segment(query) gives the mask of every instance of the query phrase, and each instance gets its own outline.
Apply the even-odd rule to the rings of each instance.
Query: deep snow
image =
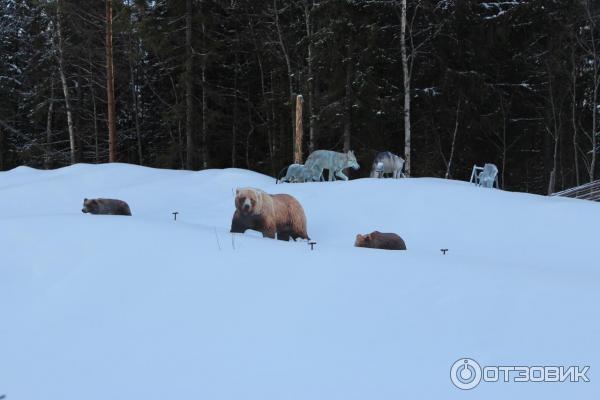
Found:
[[[122,164],[79,165],[43,172],[24,167],[0,174],[0,394],[12,399],[90,400],[95,399],[493,399],[548,398],[597,399],[600,395],[600,311],[600,264],[599,260],[600,203],[482,189],[463,182],[427,178],[394,180],[361,179],[345,182],[276,185],[273,178],[245,170],[233,169],[195,172],[152,169]],[[233,236],[229,233],[235,187],[254,186],[272,193],[290,193],[299,199],[307,214],[309,235],[318,242],[313,252],[305,242],[286,243],[262,238],[254,232]],[[470,392],[453,387],[449,378],[451,364],[460,357],[471,357],[483,365],[590,365],[589,383],[482,383]],[[407,241],[407,253],[353,248],[354,235],[375,230],[397,232]],[[134,217],[82,215],[82,198],[109,197],[127,200]]]

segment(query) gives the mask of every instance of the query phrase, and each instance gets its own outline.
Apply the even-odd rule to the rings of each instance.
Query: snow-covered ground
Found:
[[[234,169],[194,172],[151,169],[114,163],[110,165],[77,165],[52,171],[40,171],[24,167],[0,174],[0,392],[7,400],[182,399],[552,399],[598,399],[600,395],[600,261],[600,203],[481,189],[463,182],[427,178],[394,180],[361,179],[345,182],[274,185],[274,179],[250,171]],[[305,242],[282,242],[263,238],[253,232],[234,236],[228,232],[234,208],[234,189],[239,186],[255,186],[272,193],[290,193],[299,199],[307,214],[309,235],[318,242],[313,252]],[[482,383],[471,391],[458,390],[450,382],[450,366],[460,357],[471,357],[484,366],[589,365],[589,383]],[[400,233],[407,243],[408,252],[394,252],[353,248],[355,234],[376,230]],[[96,216],[81,213],[83,197],[121,198],[130,204],[134,217]]]

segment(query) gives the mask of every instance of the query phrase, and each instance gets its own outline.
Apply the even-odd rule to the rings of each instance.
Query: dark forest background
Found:
[[[0,171],[24,164],[38,168],[57,168],[75,162],[99,163],[108,161],[107,92],[107,3],[112,3],[112,36],[118,161],[155,167],[192,169],[242,167],[274,175],[293,160],[294,95],[304,95],[304,156],[314,149],[354,150],[362,167],[353,177],[366,176],[375,153],[386,149],[404,157],[404,90],[401,50],[401,1],[301,0],[164,0],[150,1],[0,0]],[[589,0],[440,1],[408,0],[406,40],[410,75],[412,176],[435,176],[468,179],[473,165],[493,162],[500,168],[500,184],[504,189],[544,193],[597,179],[598,173],[598,91],[600,83],[600,2]]]

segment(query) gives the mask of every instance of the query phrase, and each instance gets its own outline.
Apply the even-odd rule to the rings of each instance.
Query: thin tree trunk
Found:
[[[575,52],[573,48],[571,52],[572,65],[573,69],[572,74],[572,100],[571,109],[572,115],[571,115],[573,131],[573,143],[575,175],[576,186],[580,185],[578,156],[577,139],[576,101],[577,99],[576,93],[577,75],[577,68],[575,60]]]
[[[57,52],[58,57],[59,75],[60,75],[65,103],[67,118],[67,123],[69,135],[70,155],[71,164],[75,164],[77,161],[76,142],[73,119],[70,98],[66,76],[64,58],[64,43],[61,18],[62,10],[62,0],[57,0],[57,21],[56,21],[58,45]]]
[[[312,6],[312,0],[305,0],[304,5],[305,23],[307,39],[307,66],[308,102],[309,124],[309,141],[308,145],[309,153],[313,152],[315,148],[315,134],[316,124],[314,88],[315,84],[315,78],[313,70],[313,30],[311,16]]]
[[[451,170],[455,149],[456,140],[459,126],[459,119],[461,102],[459,100],[456,111],[455,128],[454,126],[453,137],[451,147],[450,155],[448,160],[447,167],[445,175],[445,179],[450,179],[451,175]]]
[[[288,77],[289,101],[291,113],[291,118],[292,140],[294,146],[293,135],[295,124],[294,112],[293,89],[293,79],[290,59],[284,42],[279,21],[277,5],[277,0],[273,0],[273,5],[274,9],[275,19],[276,28],[278,36],[278,41],[285,61],[287,72]],[[292,154],[296,153],[294,148],[292,153]]]
[[[294,163],[303,164],[303,156],[302,152],[303,146],[303,95],[297,95],[296,100],[296,112],[295,135],[295,142],[294,146],[295,150],[294,157]]]
[[[52,165],[51,149],[52,137],[52,122],[53,118],[54,98],[54,75],[52,74],[50,78],[50,93],[48,102],[49,102],[48,106],[46,126],[46,141],[45,156],[44,163],[45,169],[50,169]]]
[[[130,81],[132,96],[132,102],[134,117],[134,121],[136,133],[137,147],[139,165],[143,165],[143,156],[139,115],[138,92],[137,93],[135,78],[135,69],[134,69],[132,57],[130,55],[130,60],[129,64],[130,70],[130,75],[131,83]]]
[[[236,168],[237,139],[237,130],[236,132],[237,124],[237,103],[238,81],[238,56],[236,52],[235,56],[234,75],[233,107],[232,135],[231,159],[231,163],[232,167]]]
[[[186,108],[186,154],[187,160],[186,164],[187,168],[191,170],[195,167],[194,157],[195,153],[194,148],[193,117],[193,66],[192,43],[192,15],[193,11],[192,4],[192,0],[186,0],[186,14],[185,18],[186,22],[186,61],[185,66]]]
[[[343,143],[343,151],[348,152],[351,148],[351,114],[353,102],[352,89],[352,74],[353,70],[352,51],[352,45],[350,40],[347,45],[346,70],[345,95],[344,120]]]
[[[106,0],[106,52],[107,98],[107,108],[109,143],[109,162],[116,162],[118,157],[117,150],[117,137],[115,99],[114,88],[114,75],[113,56],[112,33],[112,0]]]
[[[405,174],[410,177],[411,174],[411,136],[410,113],[410,104],[411,100],[410,91],[410,73],[408,65],[408,58],[406,38],[407,18],[407,0],[402,0],[401,9],[401,35],[400,39],[401,43],[401,53],[403,73],[404,95],[404,108],[403,112],[404,120],[405,146]]]
[[[207,128],[207,124],[208,110],[206,88],[207,83],[206,76],[206,54],[202,61],[201,71],[202,89],[202,123],[201,127],[202,131],[201,133],[202,151],[202,166],[204,169],[208,168],[208,151]],[[205,24],[203,18],[202,23],[203,51],[206,52],[206,31]]]
[[[595,36],[595,32],[596,24],[594,16],[592,14],[590,0],[587,0],[585,5],[588,19],[590,26],[588,30],[590,34],[591,46],[591,53],[590,55],[593,59],[593,82],[592,111],[592,150],[589,174],[590,182],[594,181],[595,177],[595,173],[598,147],[597,117],[598,109],[597,111],[598,103],[598,91],[600,83],[600,67],[598,64],[600,60],[596,47]]]
[[[90,84],[89,86],[90,90],[90,94],[92,102],[93,119],[94,133],[94,147],[95,163],[100,163],[99,150],[99,133],[97,117],[97,112],[96,99],[94,91],[93,68],[91,53],[88,54],[89,64],[89,80]]]

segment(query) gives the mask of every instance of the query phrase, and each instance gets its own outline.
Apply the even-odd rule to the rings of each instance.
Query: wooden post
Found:
[[[294,163],[301,164],[303,163],[303,153],[302,149],[303,139],[303,95],[297,95],[296,100],[296,114],[295,129],[294,152]]]

